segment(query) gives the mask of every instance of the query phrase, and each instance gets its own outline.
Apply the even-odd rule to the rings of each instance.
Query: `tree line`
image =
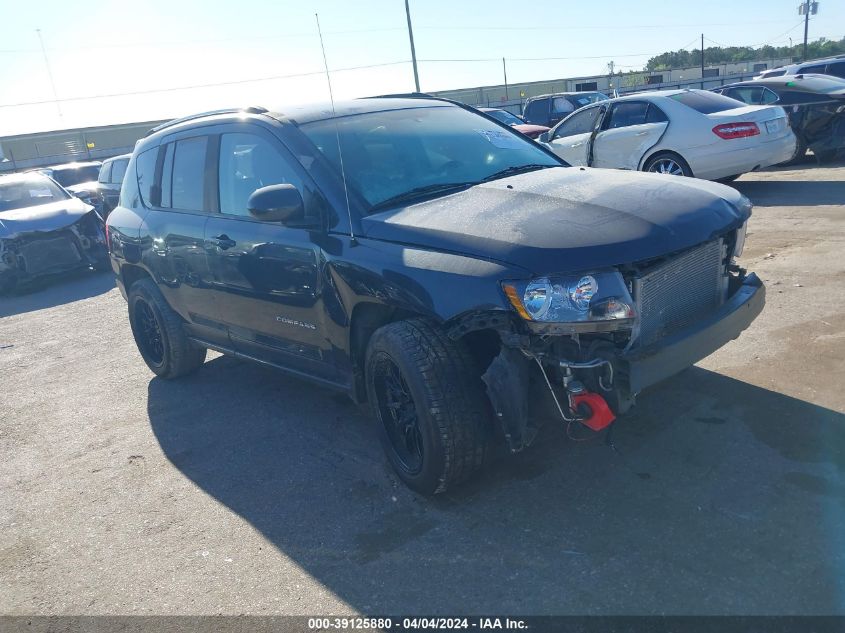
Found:
[[[715,47],[705,47],[704,52],[705,65],[773,59],[790,57],[797,61],[803,57],[803,42],[790,46],[774,46],[766,45],[757,48],[749,46]],[[666,52],[649,59],[644,70],[651,71],[698,66],[701,62],[701,49]],[[808,59],[827,57],[841,54],[845,54],[845,36],[839,40],[830,40],[825,37],[808,43]]]

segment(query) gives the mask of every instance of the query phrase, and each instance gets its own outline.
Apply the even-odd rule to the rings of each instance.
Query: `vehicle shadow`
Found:
[[[82,270],[76,272],[48,278],[6,294],[0,294],[0,318],[45,309],[101,295],[115,288],[114,274],[110,272],[102,273],[89,270]]]
[[[765,180],[745,181],[740,180],[732,183],[733,187],[751,199],[755,205],[766,206],[807,206],[840,205],[845,204],[845,181],[815,180],[780,180],[769,179]]]
[[[148,388],[148,410],[152,428],[165,455],[189,480],[254,526],[283,553],[353,608],[370,613],[481,613],[562,614],[831,613],[843,611],[845,531],[845,415],[696,367],[642,396],[636,413],[615,423],[611,447],[602,440],[572,443],[559,423],[549,423],[532,449],[498,462],[467,485],[434,499],[419,498],[400,485],[387,467],[370,418],[345,398],[257,366],[222,357],[207,362],[197,375],[174,383],[154,378]]]

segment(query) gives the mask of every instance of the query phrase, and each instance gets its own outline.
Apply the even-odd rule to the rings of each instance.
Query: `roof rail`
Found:
[[[159,131],[178,124],[189,121],[208,116],[227,114],[232,114],[242,112],[253,114],[262,114],[268,112],[268,109],[258,106],[250,106],[243,108],[229,108],[210,111],[195,114],[171,120],[161,124],[151,129],[145,136],[149,136]]]
[[[402,98],[433,99],[438,99],[438,97],[424,93],[420,92],[411,92],[409,93],[395,93],[389,94],[375,95],[368,97],[363,98]]]

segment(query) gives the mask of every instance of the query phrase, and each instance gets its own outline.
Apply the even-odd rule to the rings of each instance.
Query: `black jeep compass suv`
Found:
[[[405,484],[422,493],[437,493],[464,479],[480,466],[494,440],[517,452],[532,442],[540,422],[552,416],[587,433],[600,431],[631,406],[638,391],[687,367],[740,334],[764,307],[764,288],[758,278],[736,266],[751,209],[749,201],[728,187],[689,178],[569,167],[545,149],[490,117],[449,101],[410,95],[356,100],[329,109],[316,107],[273,111],[257,108],[213,112],[166,123],[137,144],[107,229],[112,266],[128,306],[130,326],[143,359],[159,377],[176,378],[200,368],[209,349],[272,366],[340,390],[371,407],[389,460]]]

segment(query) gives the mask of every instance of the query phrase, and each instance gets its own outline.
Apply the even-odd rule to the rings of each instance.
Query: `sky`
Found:
[[[284,105],[328,100],[329,95],[315,13],[319,16],[335,100],[414,90],[404,0],[252,0],[248,2],[208,0],[84,0],[0,1],[0,136],[49,130],[169,118],[217,108],[253,105],[282,109]],[[803,39],[803,21],[797,10],[798,0],[680,0],[670,3],[647,0],[534,0],[526,4],[509,0],[410,0],[421,91],[503,84],[502,56],[506,58],[509,83],[605,73],[611,60],[618,70],[641,69],[649,57],[670,50],[697,48],[702,31],[707,45],[782,45]],[[810,22],[810,39],[845,36],[845,1],[821,0],[818,15]]]

